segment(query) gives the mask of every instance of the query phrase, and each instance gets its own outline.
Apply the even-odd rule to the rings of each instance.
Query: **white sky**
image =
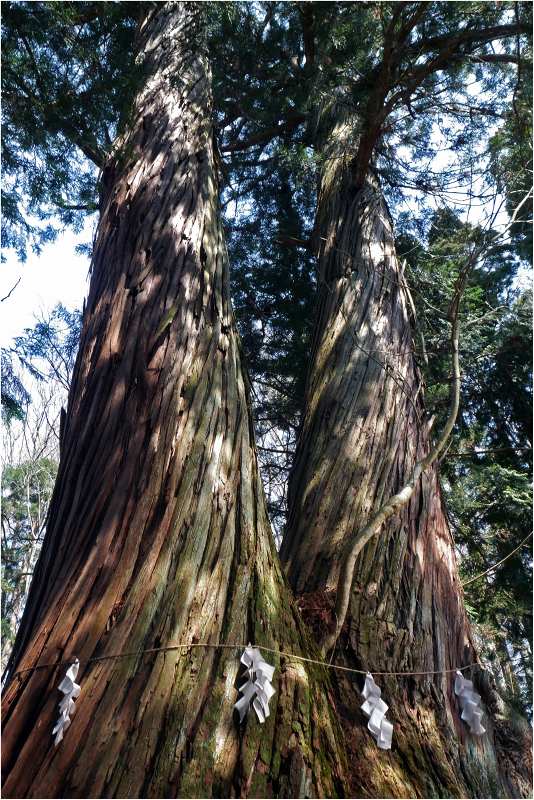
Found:
[[[74,252],[76,244],[91,242],[94,219],[88,220],[84,230],[76,235],[69,229],[60,234],[55,242],[44,245],[40,255],[29,253],[27,261],[23,263],[19,262],[15,253],[6,253],[7,261],[0,266],[0,299],[7,295],[20,276],[20,282],[9,298],[0,303],[0,346],[5,347],[9,345],[14,337],[22,333],[25,328],[34,326],[37,317],[49,311],[60,302],[70,310],[81,307],[88,288],[89,259]]]

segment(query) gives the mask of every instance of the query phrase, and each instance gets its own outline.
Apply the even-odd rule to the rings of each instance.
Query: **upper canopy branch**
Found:
[[[293,130],[306,121],[307,115],[297,112],[292,112],[283,120],[274,125],[264,129],[244,139],[238,139],[221,146],[220,149],[221,153],[244,151],[253,145],[266,144],[276,137]]]
[[[315,61],[315,47],[314,12],[312,3],[298,3],[298,9],[301,21],[303,37],[303,42],[305,58],[305,66],[310,69]]]
[[[523,34],[529,33],[530,29],[525,23],[517,22],[504,25],[499,25],[481,29],[467,28],[455,34],[435,37],[417,41],[405,49],[405,56],[419,55],[432,51],[448,51],[453,50],[463,45],[476,45]]]
[[[466,29],[455,34],[422,40],[410,45],[406,44],[408,35],[420,18],[422,3],[403,28],[394,42],[385,42],[381,64],[374,71],[373,87],[368,100],[362,124],[363,133],[354,162],[355,185],[362,185],[375,147],[387,118],[400,102],[407,102],[415,90],[432,74],[452,64],[466,60],[490,63],[520,63],[519,55],[477,53],[476,48],[483,44],[528,32],[527,26],[521,22],[495,26],[483,29]],[[400,64],[408,58],[417,58],[426,53],[435,53],[423,64],[416,64],[400,71]]]
[[[95,140],[87,131],[75,126],[67,116],[59,114],[55,105],[51,102],[34,53],[29,41],[25,35],[19,32],[19,37],[30,61],[37,91],[38,97],[34,98],[40,106],[44,119],[60,130],[66,138],[78,147],[86,157],[102,170],[106,160],[106,153],[99,148]],[[30,98],[35,94],[25,85],[25,90]]]

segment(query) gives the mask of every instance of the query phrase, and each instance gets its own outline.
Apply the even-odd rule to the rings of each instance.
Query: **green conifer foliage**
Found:
[[[3,211],[2,246],[15,249],[22,260],[30,246],[36,253],[65,226],[80,230],[85,215],[98,209],[98,178],[115,136],[128,116],[129,99],[139,75],[132,60],[132,43],[140,4],[104,2],[23,3],[9,2],[3,6],[2,21],[3,68],[2,73],[2,117]]]

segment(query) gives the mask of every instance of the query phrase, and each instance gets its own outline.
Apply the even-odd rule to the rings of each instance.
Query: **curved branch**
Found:
[[[466,28],[456,33],[416,41],[405,51],[406,55],[419,55],[424,52],[435,51],[452,51],[460,45],[475,45],[522,34],[528,34],[530,30],[525,23],[518,22],[479,29],[473,28]]]
[[[452,365],[452,376],[448,417],[439,438],[426,456],[415,464],[408,480],[401,490],[384,503],[363,529],[357,532],[347,551],[339,578],[335,609],[336,626],[333,632],[327,636],[322,647],[323,655],[334,648],[346,618],[349,603],[356,560],[363,547],[377,534],[384,523],[399,509],[408,503],[423,472],[435,462],[446,446],[455,424],[459,409],[461,378],[459,359],[459,309],[461,300],[469,274],[478,254],[473,253],[464,269],[458,276],[448,314],[451,325],[451,334],[450,338]]]
[[[8,299],[12,294],[19,284],[22,278],[21,274],[13,286],[10,290],[5,296],[0,299],[0,302],[3,302]]]

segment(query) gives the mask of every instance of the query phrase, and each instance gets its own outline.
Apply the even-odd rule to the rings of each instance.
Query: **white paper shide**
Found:
[[[381,690],[376,684],[371,674],[367,673],[362,694],[365,700],[361,708],[364,713],[369,719],[367,727],[375,739],[377,744],[380,749],[390,749],[392,741],[393,724],[384,719],[389,707],[381,698]]]
[[[52,735],[55,735],[55,747],[62,741],[65,732],[71,723],[70,717],[74,710],[75,700],[80,694],[80,685],[74,683],[79,670],[79,661],[77,658],[69,668],[57,689],[65,695],[59,704],[60,716],[53,729]]]
[[[464,678],[461,672],[457,670],[456,674],[454,690],[458,697],[461,710],[461,719],[468,724],[471,732],[476,735],[481,735],[485,733],[485,729],[481,724],[481,720],[483,713],[480,709],[480,705],[481,697],[473,690],[473,682]]]
[[[238,712],[241,723],[252,705],[261,724],[269,715],[269,700],[274,695],[275,691],[271,683],[275,669],[275,667],[268,664],[262,658],[260,650],[249,645],[245,649],[240,660],[246,668],[247,680],[238,688],[242,696],[233,706]]]

